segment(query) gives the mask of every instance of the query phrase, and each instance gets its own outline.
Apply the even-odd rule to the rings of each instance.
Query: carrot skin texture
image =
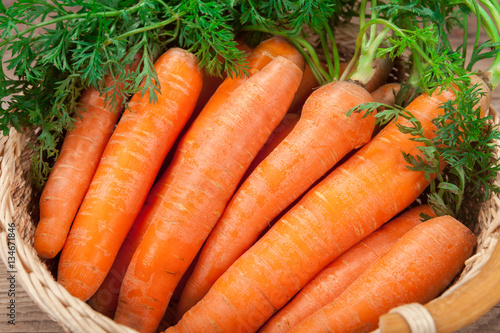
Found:
[[[254,332],[295,295],[299,290],[323,268],[344,252],[411,204],[429,184],[423,173],[409,170],[401,151],[418,156],[418,144],[398,130],[395,124],[391,122],[380,133],[315,187],[259,240],[237,260],[215,283],[202,300],[190,309],[175,326],[165,332],[237,332]],[[450,90],[431,96],[421,95],[408,107],[421,122],[426,134],[431,136],[435,128],[431,121],[441,112],[440,105],[446,101],[454,99],[454,95]]]
[[[287,137],[296,125],[300,118],[300,115],[296,113],[287,113],[284,117],[280,123],[275,129],[259,152],[253,160],[242,179],[242,183],[268,155]]]
[[[226,77],[225,72],[221,77],[208,74],[205,70],[202,69],[202,87],[194,109],[189,120],[187,122],[178,136],[174,144],[167,155],[158,174],[160,176],[162,175],[172,160],[180,141],[196,118],[197,118],[208,102],[223,82],[225,81]],[[244,52],[246,57],[251,52],[250,47],[240,42],[237,47],[240,51]],[[232,91],[242,80],[236,82],[233,88],[231,86]],[[222,61],[222,57],[218,58]]]
[[[383,85],[377,89],[373,92],[372,93],[373,99],[374,97],[375,102],[379,103],[383,103],[392,106],[395,104],[395,98],[401,87],[399,83],[386,83],[388,84]]]
[[[183,291],[179,304],[178,310],[181,315],[199,301],[216,281],[256,240],[269,223],[338,162],[344,155],[370,141],[375,123],[374,116],[365,117],[360,113],[346,116],[348,110],[364,102],[373,102],[371,95],[363,88],[353,83],[339,81],[322,86],[311,95],[304,105],[300,120],[289,135],[266,157],[248,177],[235,194],[202,249],[198,262]]]
[[[303,106],[308,97],[320,86],[309,65],[306,62],[305,66],[302,80],[292,102],[290,106],[289,113],[300,113]],[[339,71],[341,75],[349,63],[347,62],[341,62],[339,65]],[[327,70],[327,65],[322,62],[322,67]]]
[[[415,207],[389,222],[351,248],[327,266],[306,285],[301,290],[290,302],[273,316],[259,331],[260,333],[283,332],[288,332],[294,327],[313,313],[334,300],[359,276],[374,262],[385,254],[398,239],[412,228],[421,223],[420,213],[435,217],[434,211],[427,205]]]
[[[242,84],[211,118],[198,118],[182,140],[173,162],[158,184],[166,189],[156,203],[149,227],[134,255],[125,275],[120,292],[118,305],[114,319],[119,323],[129,326],[141,332],[154,332],[164,314],[175,287],[197,253],[228,202],[246,169],[286,112],[300,81],[302,71],[297,65],[283,57],[277,57],[265,67]],[[274,89],[278,81],[282,89]]]
[[[75,120],[75,127],[66,134],[59,156],[43,190],[40,199],[40,220],[37,226],[34,237],[34,247],[40,257],[48,259],[55,257],[62,249],[75,216],[89,186],[103,152],[117,121],[123,110],[123,97],[120,95],[116,97],[116,107],[112,109],[110,105],[106,105],[105,101],[106,97],[92,87],[82,92],[79,101],[83,106],[80,110],[80,119]],[[105,78],[105,85],[110,87],[113,83],[113,78]],[[132,72],[137,67],[138,59],[129,67]],[[123,85],[119,85],[122,90]]]
[[[470,257],[476,242],[476,237],[468,228],[450,216],[441,216],[427,221],[415,227],[406,234],[381,258],[371,266],[336,299],[313,314],[294,328],[290,332],[366,332],[377,329],[379,316],[387,312],[392,308],[405,304],[415,302],[423,304],[431,300],[447,287],[463,267],[465,260]]]
[[[193,113],[201,113],[191,118],[189,124],[185,126],[174,147],[176,152],[180,141],[195,120],[199,118],[198,123],[206,123],[226,100],[230,97],[234,90],[276,57],[281,55],[297,64],[300,68],[304,67],[304,62],[297,50],[282,38],[273,37],[260,43],[256,48],[250,51],[245,44],[240,45],[240,49],[248,53],[249,76],[227,78],[220,84],[211,80],[207,83],[219,86],[214,92],[210,92],[213,88],[203,93],[207,81],[203,80],[203,87]],[[148,195],[141,211],[125,240],[109,273],[101,286],[89,301],[90,305],[96,310],[110,317],[114,316],[118,302],[119,291],[125,273],[134,253],[151,221],[150,214],[154,214],[154,209],[159,205],[165,189],[160,182],[153,187]],[[166,158],[172,161],[174,154],[173,148]],[[211,94],[210,98],[200,103],[200,99],[206,99]],[[202,110],[196,110],[203,104]],[[196,128],[190,132],[194,136],[193,132]]]
[[[58,272],[58,281],[75,297],[86,300],[93,295],[106,276],[126,235],[135,219],[163,161],[173,142],[192,112],[202,85],[200,73],[195,56],[181,49],[173,48],[161,56],[155,64],[162,92],[157,94],[159,100],[158,104],[150,104],[148,93],[141,98],[141,92],[134,94],[129,104],[130,110],[125,111],[106,147],[94,177],[75,220],[61,255]]]

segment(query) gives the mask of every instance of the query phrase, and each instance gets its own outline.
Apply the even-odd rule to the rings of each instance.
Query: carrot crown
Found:
[[[440,6],[433,2],[420,1],[418,5],[413,2],[393,1],[376,9],[392,20],[379,18],[368,22],[360,29],[367,30],[367,25],[380,24],[391,29],[393,34],[389,39],[389,46],[378,50],[379,54],[388,54],[392,57],[407,56],[410,66],[409,76],[400,91],[395,107],[378,103],[368,103],[357,110],[367,110],[369,114],[384,105],[385,110],[375,114],[380,124],[384,124],[395,118],[404,117],[409,125],[399,125],[399,129],[423,145],[418,156],[404,155],[412,170],[423,172],[429,180],[436,175],[424,197],[438,215],[450,215],[469,224],[476,222],[478,206],[487,199],[491,193],[500,191],[494,180],[500,166],[494,155],[500,135],[497,126],[492,125],[491,117],[485,115],[487,111],[478,107],[482,97],[491,92],[472,77],[474,67],[478,60],[493,58],[492,64],[484,74],[491,88],[497,87],[499,78],[499,31],[500,5],[494,1],[484,0],[480,1],[484,7],[479,6],[475,1],[464,0]],[[452,89],[456,99],[442,104],[443,114],[433,120],[437,129],[432,137],[423,132],[421,124],[415,116],[404,108],[416,96],[422,93],[432,93],[437,89]],[[463,44],[455,48],[456,42],[450,41],[448,37],[457,26],[466,26],[471,12],[478,18],[478,31],[473,39],[475,47],[471,56],[467,56],[467,31],[464,32]],[[479,40],[481,27],[491,40],[481,46]],[[442,172],[443,162],[447,165]]]

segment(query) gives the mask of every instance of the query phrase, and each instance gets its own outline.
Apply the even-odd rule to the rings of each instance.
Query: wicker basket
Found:
[[[136,332],[132,329],[117,324],[107,317],[96,312],[84,302],[72,296],[60,285],[55,281],[56,271],[56,264],[53,260],[45,261],[39,258],[32,246],[35,227],[38,220],[38,196],[32,188],[29,177],[31,153],[30,144],[34,142],[36,135],[35,131],[21,134],[12,129],[9,136],[0,136],[0,255],[8,270],[15,270],[17,279],[36,304],[67,330],[73,332]],[[434,324],[438,332],[450,332],[465,326],[475,321],[500,301],[500,247],[496,248],[500,219],[497,213],[500,209],[500,197],[495,195],[482,207],[477,228],[478,244],[476,254],[466,262],[466,266],[455,284],[438,298],[426,305],[427,309],[407,307],[402,311],[381,316],[379,332],[431,332]],[[500,123],[500,118],[497,112],[491,109],[494,123]],[[344,46],[352,42],[355,38],[345,38]],[[413,330],[410,329],[408,322],[412,323]],[[12,262],[16,267],[8,267]],[[396,77],[401,74],[396,71]],[[496,152],[500,159],[500,152]],[[500,174],[496,181],[500,181]]]
[[[54,280],[55,270],[53,262],[44,262],[37,255],[32,246],[34,231],[38,218],[37,197],[31,187],[29,178],[30,144],[34,138],[34,132],[22,134],[12,130],[9,136],[0,137],[0,220],[1,224],[0,239],[0,254],[4,263],[8,266],[9,262],[8,258],[14,254],[15,267],[16,277],[34,301],[55,320],[70,332],[136,332],[131,329],[115,323],[110,319],[94,311],[84,302],[72,296]],[[438,332],[448,332],[456,330],[475,321],[500,301],[500,247],[496,248],[500,218],[500,197],[494,195],[482,208],[477,226],[478,244],[476,254],[466,262],[466,266],[456,283],[438,298],[426,305],[428,312],[419,308],[409,311],[409,321],[416,321],[416,326],[424,327],[423,332],[430,332],[426,318],[433,318]],[[381,317],[379,332],[411,332],[407,322],[399,313],[391,313]],[[495,111],[491,110],[495,123],[499,123],[499,116]]]

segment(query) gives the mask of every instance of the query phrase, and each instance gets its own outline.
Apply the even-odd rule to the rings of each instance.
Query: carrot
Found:
[[[373,61],[372,67],[374,68],[376,75],[373,75],[365,86],[365,89],[371,93],[375,91],[385,83],[390,74],[393,67],[393,61],[388,58],[378,58]]]
[[[201,68],[203,81],[199,97],[190,118],[185,125],[178,136],[174,144],[167,155],[158,174],[161,176],[172,160],[175,152],[181,139],[208,102],[223,82],[225,81],[226,77],[225,73],[221,76],[211,75]],[[238,43],[237,48],[248,56],[251,50],[250,47],[242,43]],[[239,85],[245,77],[240,77],[233,81],[231,80],[233,83],[229,89],[233,89]],[[219,60],[223,61],[222,56]]]
[[[375,125],[374,116],[363,118],[361,112],[352,117],[346,115],[348,110],[364,102],[373,102],[371,95],[363,88],[353,83],[339,81],[325,85],[313,92],[304,105],[300,120],[291,132],[254,171],[244,182],[233,197],[202,249],[198,262],[181,295],[178,309],[179,317],[201,299],[215,282],[228,268],[231,264],[253,244],[264,229],[272,220],[347,154],[352,150],[361,146],[370,140]]]
[[[415,207],[389,222],[365,239],[361,241],[335,260],[324,269],[312,280],[284,307],[273,316],[259,331],[263,333],[276,332],[287,332],[316,311],[334,300],[375,261],[384,255],[397,240],[412,228],[421,223],[420,213],[424,213],[430,216],[436,216],[429,205]]]
[[[298,332],[367,332],[377,328],[379,316],[385,313],[394,307],[409,303],[424,303],[430,301],[446,288],[463,267],[465,260],[470,257],[476,242],[476,238],[470,230],[451,216],[440,216],[427,221],[415,227],[406,234],[381,258],[371,266],[336,299],[313,314],[289,332]]]
[[[300,289],[322,269],[349,248],[364,238],[411,204],[419,196],[429,183],[422,172],[410,171],[401,151],[416,156],[421,143],[411,140],[409,135],[399,131],[395,122],[389,124],[373,139],[316,186],[258,241],[237,260],[215,283],[201,301],[191,308],[174,327],[170,328],[165,332],[236,332],[251,332],[256,330],[295,295]],[[422,94],[407,107],[420,122],[427,136],[431,136],[436,128],[431,120],[444,111],[440,107],[444,102],[454,99],[453,91],[443,90],[430,95]],[[404,119],[399,118],[398,123],[405,123]]]
[[[395,104],[395,100],[396,96],[400,89],[400,84],[398,83],[388,83],[381,86],[373,92],[372,91],[372,96],[377,103],[381,103],[393,106]]]
[[[150,104],[147,92],[142,98],[140,92],[135,94],[129,104],[130,110],[125,111],[106,147],[93,179],[62,251],[58,271],[58,280],[72,295],[86,301],[95,292],[106,276],[124,239],[139,211],[163,161],[173,142],[192,112],[202,85],[201,76],[194,55],[174,47],[164,54],[156,61],[155,66],[161,88],[157,104]]]
[[[199,250],[214,225],[217,221],[244,173],[273,130],[285,114],[301,79],[302,71],[295,63],[279,55],[260,71],[252,76],[231,93],[231,97],[214,112],[211,117],[203,117],[203,111],[183,138],[172,163],[158,184],[162,189],[154,200],[150,216],[150,225],[137,249],[127,270],[121,288],[114,320],[142,332],[153,332],[157,327],[167,307],[177,283]],[[275,89],[279,83],[280,89]]]
[[[127,268],[135,251],[142,239],[151,221],[151,215],[154,211],[153,209],[159,204],[156,200],[163,197],[165,188],[161,186],[161,181],[152,188],[148,195],[141,211],[126,238],[109,273],[103,283],[89,301],[89,304],[96,310],[108,316],[112,317],[115,313],[118,302],[119,291]],[[274,37],[261,42],[255,49],[249,52],[244,44],[240,45],[240,49],[249,53],[248,60],[249,72],[247,76],[241,76],[227,77],[211,96],[201,112],[196,118],[192,117],[191,122],[199,118],[198,123],[208,122],[218,109],[231,95],[234,90],[251,76],[259,71],[274,58],[279,55],[287,58],[303,67],[303,61],[296,49],[282,38]],[[178,138],[177,142],[174,147],[176,152],[181,138]],[[181,133],[182,137],[187,130],[187,125]],[[174,156],[171,151],[169,155]],[[196,107],[200,107],[199,102]]]
[[[307,99],[311,94],[314,90],[320,86],[313,72],[308,64],[306,62],[305,66],[302,80],[299,86],[290,106],[289,112],[294,113],[300,113],[302,107]],[[340,74],[342,74],[348,63],[344,62],[341,62],[339,68]],[[326,69],[326,64],[322,63],[322,67]]]
[[[300,119],[300,115],[296,113],[287,113],[275,129],[259,152],[253,160],[242,179],[243,182],[267,156],[284,140],[293,129],[299,120]]]
[[[99,91],[93,88],[87,88],[81,95],[79,99],[79,112],[80,118],[75,121],[74,128],[66,134],[59,156],[49,176],[40,198],[40,220],[36,228],[34,238],[34,247],[39,256],[48,259],[53,258],[61,251],[79,207],[89,186],[103,152],[118,119],[123,109],[123,98],[122,94],[117,95],[114,108],[105,101],[107,95],[102,95]],[[113,86],[113,78],[107,77],[104,84],[108,87]],[[135,59],[129,70],[133,71],[137,66],[139,59]],[[123,83],[118,87],[123,90]]]

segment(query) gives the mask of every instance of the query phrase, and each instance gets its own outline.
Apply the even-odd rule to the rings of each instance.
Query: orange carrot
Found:
[[[300,113],[302,107],[307,99],[311,94],[314,90],[320,86],[309,65],[306,62],[305,66],[302,80],[292,102],[290,106],[289,112],[294,113]],[[347,62],[341,62],[339,68],[341,75],[348,64]],[[322,67],[326,69],[327,68],[326,64],[322,63]]]
[[[160,183],[154,186],[149,194],[139,215],[126,238],[108,275],[98,290],[89,301],[90,305],[96,310],[110,317],[114,315],[118,301],[119,290],[124,276],[131,259],[137,247],[141,241],[151,221],[151,215],[154,211],[149,211],[159,204],[156,200],[163,197],[165,188]],[[191,118],[190,121],[200,118],[197,122],[202,123],[208,121],[215,113],[218,109],[231,95],[234,90],[251,76],[256,73],[277,56],[280,55],[287,58],[303,67],[303,60],[295,48],[283,39],[274,37],[260,43],[256,48],[249,52],[248,65],[250,68],[248,76],[227,78],[218,87],[206,103],[200,115]],[[248,51],[244,45],[240,45],[242,51]],[[181,133],[185,133],[187,129],[187,125]],[[173,147],[177,149],[178,143]],[[180,141],[180,136],[177,141]]]
[[[287,58],[298,65],[302,69],[304,66],[304,61],[302,57],[293,46],[284,39],[279,37],[272,37],[262,42],[254,49],[250,53],[247,59],[249,68],[247,75],[235,76],[226,78],[208,101],[200,115],[200,116],[210,118],[212,114],[206,110],[215,110],[226,101],[226,100],[239,85],[272,61],[275,57],[280,56]]]
[[[295,63],[279,55],[260,71],[241,84],[221,106],[209,117],[204,117],[202,111],[182,140],[172,163],[158,184],[164,191],[157,192],[150,215],[151,222],[128,267],[121,287],[115,321],[133,328],[141,332],[154,332],[164,314],[177,283],[199,250],[214,225],[217,221],[244,173],[253,159],[285,114],[301,79],[302,71]],[[279,83],[280,89],[275,89]]]
[[[299,120],[301,116],[297,113],[287,113],[279,124],[270,136],[269,138],[262,148],[253,160],[242,179],[243,182],[267,156],[284,140],[293,129]]]
[[[375,102],[384,103],[388,105],[394,105],[395,100],[393,92],[390,88],[394,88],[397,92],[399,89],[399,85],[394,83],[389,83],[383,86],[382,86],[372,93],[372,98],[373,96]],[[305,193],[300,196],[272,220],[260,234],[259,238],[267,232],[283,215],[287,213],[290,208],[291,208],[302,199]],[[262,156],[258,163],[252,168],[257,159],[258,160],[260,153],[252,163],[252,164],[243,180],[247,178],[250,173],[248,172],[250,169],[254,170],[259,163],[266,157],[270,154],[272,150],[268,152],[265,152],[265,156]],[[333,171],[334,167],[317,180],[314,183],[309,189],[317,185],[318,184]],[[353,150],[341,159],[337,164],[338,165],[342,164],[346,160],[356,152]],[[374,133],[379,131],[379,125],[376,125],[375,128]],[[276,147],[278,143],[280,142],[276,142]],[[284,140],[284,137],[281,141]],[[392,95],[393,97],[389,96]]]
[[[256,330],[295,295],[299,290],[323,268],[352,246],[367,236],[415,201],[429,183],[422,172],[410,171],[401,151],[413,155],[419,155],[418,147],[421,143],[410,140],[410,136],[399,131],[395,122],[389,124],[374,138],[349,159],[337,168],[319,184],[306,193],[303,199],[297,204],[258,241],[237,260],[215,283],[201,301],[191,308],[174,327],[170,328],[165,332],[251,332]],[[444,111],[439,106],[455,97],[453,92],[445,90],[440,93],[436,92],[431,96],[424,94],[415,99],[408,108],[421,123],[424,131],[430,138],[435,128],[431,120]],[[405,122],[401,117],[397,122]]]
[[[201,112],[217,90],[221,84],[225,81],[226,76],[225,72],[221,77],[208,74],[205,70],[202,69],[203,82],[199,97],[190,118],[185,125],[178,136],[174,144],[167,155],[160,170],[159,175],[161,176],[172,160],[175,152],[180,141],[188,129]],[[240,43],[237,44],[237,48],[248,56],[251,50],[246,44]],[[231,91],[240,84],[245,77],[234,80],[230,86]],[[219,58],[222,62],[222,57]]]
[[[406,234],[381,258],[372,265],[337,298],[332,302],[320,309],[294,328],[289,332],[334,332],[343,333],[368,332],[377,328],[379,316],[385,313],[394,307],[409,303],[424,303],[431,300],[444,290],[463,267],[465,260],[470,257],[476,242],[476,238],[472,232],[462,224],[450,216],[441,216],[427,221],[415,227]]]
[[[79,207],[89,186],[103,152],[118,119],[123,109],[123,96],[119,93],[116,98],[116,106],[112,108],[110,104],[106,104],[106,96],[93,88],[89,88],[81,94],[79,101],[80,105],[78,109],[80,118],[75,121],[74,128],[66,134],[59,156],[49,177],[40,198],[40,220],[37,226],[34,237],[34,247],[40,257],[49,259],[54,257],[61,251]],[[107,87],[113,86],[113,79],[109,77],[104,80]],[[129,68],[134,71],[140,59],[135,59],[134,63]],[[123,83],[118,87],[123,90]]]
[[[431,208],[426,205],[415,207],[389,222],[365,239],[361,241],[335,260],[324,269],[299,292],[290,302],[273,316],[258,332],[264,333],[275,332],[287,332],[316,311],[334,300],[375,261],[384,255],[397,240],[412,228],[421,223],[420,213],[424,213],[430,216],[436,216]]]
[[[119,122],[106,147],[94,177],[75,220],[61,255],[58,272],[58,280],[72,295],[86,301],[95,292],[106,276],[124,239],[139,211],[162,163],[173,142],[192,112],[202,85],[201,76],[194,55],[180,49],[173,48],[160,57],[155,64],[161,90],[158,94],[158,104],[150,104],[147,92],[142,98],[140,92],[135,94],[129,104],[130,109],[125,112]]]
[[[377,103],[383,103],[389,105],[394,105],[396,96],[400,89],[400,84],[398,83],[388,83],[386,84],[381,86],[373,92],[372,91],[372,96]]]
[[[180,316],[200,300],[215,282],[237,258],[241,256],[256,240],[267,225],[282,211],[303,193],[350,151],[370,141],[375,123],[373,115],[365,118],[358,112],[354,117],[345,115],[348,110],[364,102],[373,102],[371,95],[363,88],[353,83],[339,81],[325,85],[313,92],[304,105],[300,120],[292,131],[248,177],[235,194],[203,247],[197,264],[184,289],[179,302],[178,312]]]

